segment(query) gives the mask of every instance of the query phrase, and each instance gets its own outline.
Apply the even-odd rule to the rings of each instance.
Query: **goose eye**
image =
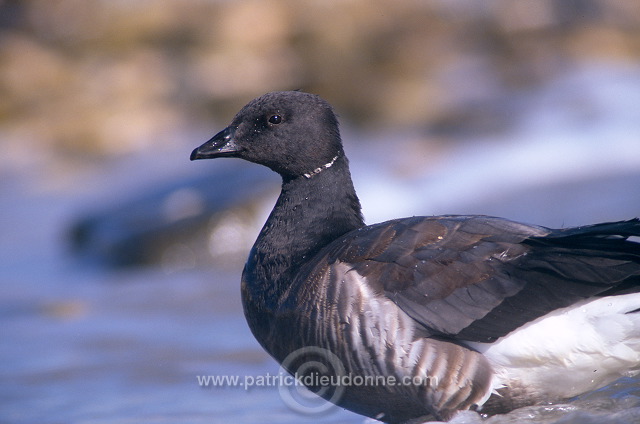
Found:
[[[281,115],[275,114],[273,115],[272,115],[268,118],[268,122],[272,124],[278,124],[282,122],[282,118]]]

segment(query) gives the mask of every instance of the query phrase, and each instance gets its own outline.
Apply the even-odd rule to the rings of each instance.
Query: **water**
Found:
[[[195,142],[156,154],[153,162],[143,155],[70,175],[39,159],[7,172],[0,183],[1,220],[0,269],[0,423],[162,423],[245,423],[268,422],[291,423],[364,423],[364,417],[335,409],[318,416],[306,416],[292,411],[282,400],[276,387],[200,387],[196,376],[221,375],[252,377],[277,374],[278,368],[253,339],[245,323],[239,298],[240,264],[231,261],[225,266],[203,266],[199,260],[184,261],[181,266],[154,265],[116,269],[71,253],[66,230],[84,211],[106,207],[146,187],[197,174],[215,163],[191,164],[186,159]],[[527,96],[528,111],[512,132],[484,140],[470,139],[446,147],[411,143],[412,135],[376,135],[371,145],[357,142],[362,134],[346,132],[355,182],[369,223],[403,215],[453,213],[485,213],[557,227],[640,216],[640,70],[594,67],[555,82],[545,91]],[[640,422],[640,379],[628,378],[562,405],[528,407],[483,421],[476,413],[463,413],[453,421],[459,424],[484,423],[621,423]],[[255,208],[259,223],[271,207],[274,193],[270,192]],[[561,103],[577,96],[590,106],[581,114]],[[188,253],[200,246],[184,241]]]

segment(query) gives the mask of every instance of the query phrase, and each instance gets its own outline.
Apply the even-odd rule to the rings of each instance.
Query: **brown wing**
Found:
[[[471,341],[490,342],[555,309],[571,305],[581,299],[597,295],[640,273],[640,249],[637,244],[626,240],[625,229],[629,235],[640,233],[638,220],[558,231],[516,223],[504,219],[480,216],[444,216],[440,217],[415,217],[390,221],[356,230],[327,246],[313,262],[310,279],[317,281],[320,274],[328,272],[344,272],[345,267],[336,264],[348,264],[349,272],[356,271],[374,292],[386,295],[432,335]],[[635,281],[633,291],[639,291]]]

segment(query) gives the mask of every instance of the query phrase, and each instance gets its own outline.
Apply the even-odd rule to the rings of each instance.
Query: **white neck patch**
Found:
[[[319,167],[308,173],[303,174],[307,179],[311,179],[310,178],[326,169],[330,168],[335,162],[338,158],[337,154],[331,161]]]

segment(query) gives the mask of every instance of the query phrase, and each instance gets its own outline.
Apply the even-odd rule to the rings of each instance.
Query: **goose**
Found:
[[[388,423],[419,422],[432,419],[449,420],[459,411],[472,409],[485,414],[505,413],[521,406],[564,400],[599,388],[622,377],[640,374],[640,245],[634,237],[640,236],[640,219],[560,229],[551,229],[483,215],[413,216],[366,226],[340,137],[338,120],[331,106],[319,96],[298,91],[268,93],[251,101],[238,112],[229,125],[191,153],[190,160],[227,157],[243,159],[270,168],[282,177],[281,194],[249,253],[240,283],[245,317],[256,340],[277,361],[319,395],[345,409]],[[329,380],[304,380],[304,375],[318,377],[322,372],[367,382],[366,378],[381,377],[422,384],[343,384],[328,391]],[[305,374],[313,360],[326,365]]]

